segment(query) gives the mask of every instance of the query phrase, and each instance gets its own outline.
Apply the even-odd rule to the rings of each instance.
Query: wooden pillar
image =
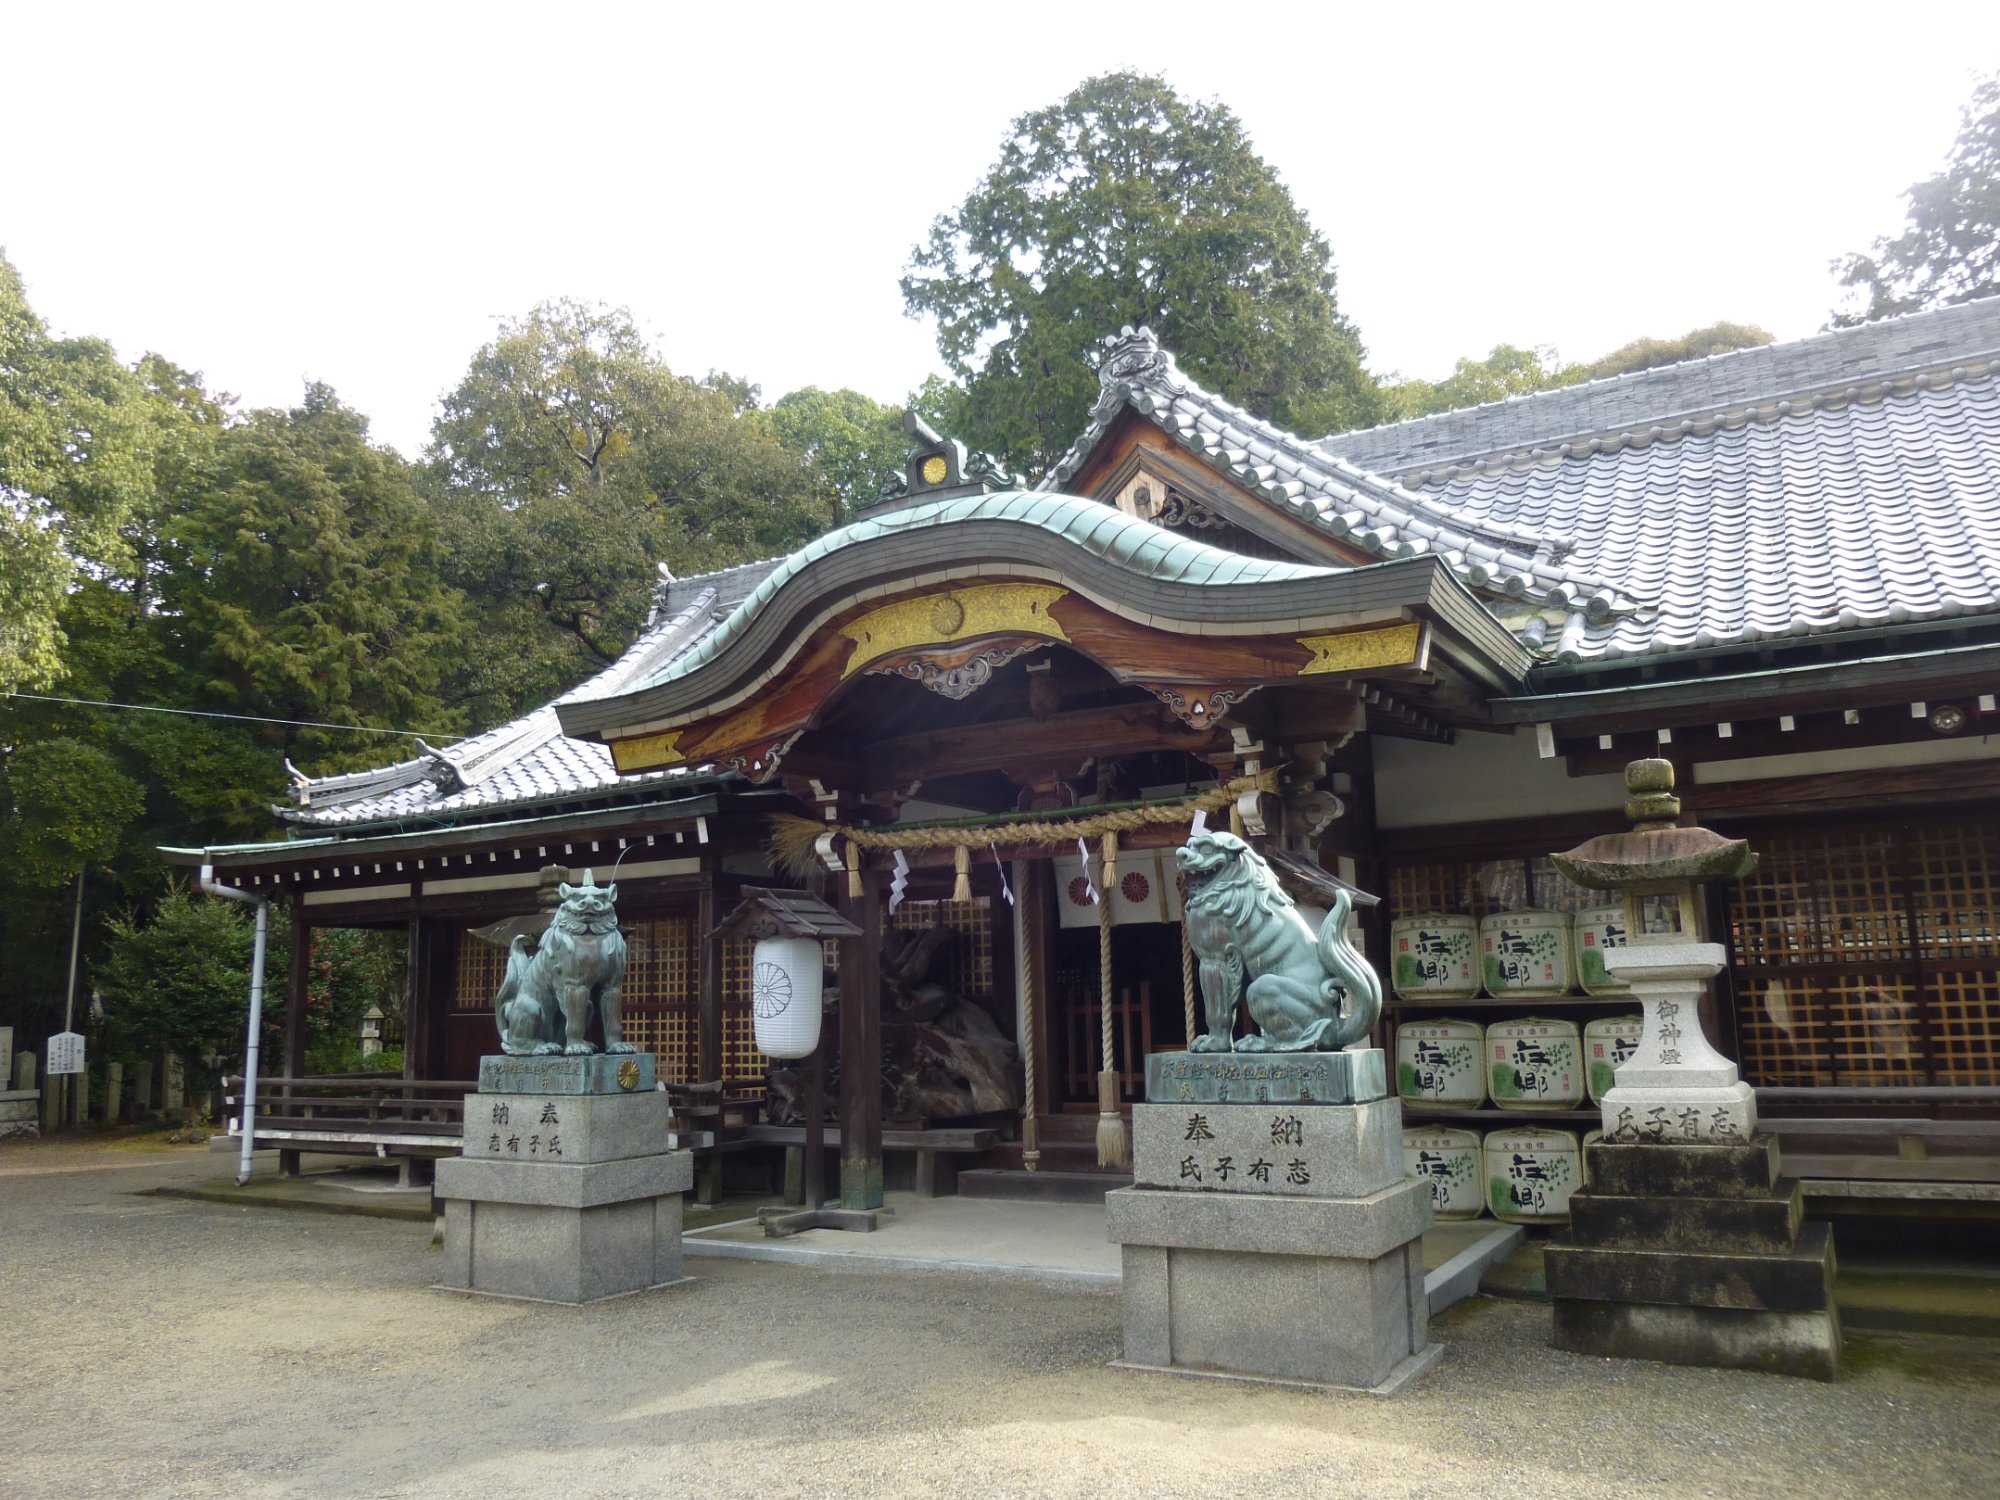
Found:
[[[841,940],[840,962],[841,1094],[841,1208],[851,1210],[879,1209],[884,1203],[881,1101],[881,996],[879,971],[883,923],[881,894],[875,883],[864,876],[861,896],[845,899],[845,914],[861,931],[861,936]]]
[[[425,923],[413,913],[406,921],[406,946],[403,1042],[404,1046],[403,1078],[407,1081],[422,1078],[419,1038],[428,1029],[417,1020],[420,1014],[428,1015],[432,987],[428,981]]]
[[[819,1210],[826,1202],[824,1119],[825,1043],[824,1038],[806,1062],[806,1083],[804,1105],[804,1130],[801,1170],[801,1189],[804,1208],[809,1213]]]
[[[694,1081],[705,1082],[721,1080],[723,1060],[722,940],[712,935],[716,924],[715,870],[712,861],[708,863],[707,882],[700,893],[696,923],[699,945],[698,961],[697,1028],[698,1048]]]
[[[694,1069],[695,1082],[720,1081],[723,1073],[721,972],[722,968],[722,941],[712,935],[716,923],[715,872],[712,860],[704,858],[705,883],[699,895],[696,916],[697,968],[697,1052]],[[695,1159],[695,1202],[711,1206],[722,1199],[723,1152],[713,1149]],[[719,1148],[724,1114],[717,1114],[715,1125]]]
[[[304,1076],[307,1041],[307,994],[311,937],[302,893],[294,892],[290,905],[290,946],[285,1016],[284,1077],[297,1078]],[[291,1177],[299,1175],[301,1158],[297,1149],[280,1149],[279,1175]]]

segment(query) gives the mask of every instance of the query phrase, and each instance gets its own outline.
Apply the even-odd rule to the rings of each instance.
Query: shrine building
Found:
[[[1378,1042],[1427,1017],[1592,1019],[1619,1002],[1578,988],[1428,999],[1390,964],[1399,921],[1588,911],[1602,900],[1561,877],[1548,854],[1624,825],[1622,767],[1644,755],[1672,761],[1687,819],[1753,843],[1757,871],[1712,895],[1707,927],[1731,954],[1702,1021],[1743,1074],[1794,1170],[1846,1207],[1922,1184],[1972,1212],[2000,1195],[2000,609],[2000,298],[1331,437],[1291,435],[1204,390],[1143,330],[1113,341],[1075,443],[1036,488],[1014,488],[920,425],[906,470],[878,502],[789,556],[660,585],[646,626],[615,666],[518,721],[381,769],[297,782],[280,842],[170,852],[292,909],[287,1042],[276,1084],[303,1073],[307,946],[315,926],[393,928],[408,934],[407,1076],[413,1083],[469,1081],[495,1042],[492,1004],[511,931],[532,924],[546,867],[615,879],[630,956],[623,1024],[700,1118],[708,1190],[798,1140],[809,1080],[755,1051],[749,945],[715,935],[744,887],[812,889],[864,932],[844,948],[824,1051],[843,1202],[873,1207],[886,1180],[941,1192],[1025,1175],[1119,1181],[1092,1156],[1104,1072],[1126,1104],[1143,1097],[1146,1056],[1184,1048],[1192,1013],[1171,853],[1197,818],[1264,849],[1302,905],[1356,891],[1357,937],[1389,995]],[[1587,1100],[1536,1110],[1471,1104],[1440,1121],[1586,1127]]]

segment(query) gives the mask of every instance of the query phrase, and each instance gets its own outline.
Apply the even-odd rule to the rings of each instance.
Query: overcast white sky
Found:
[[[8,124],[0,158],[0,245],[26,278],[32,305],[60,332],[107,336],[128,360],[153,347],[254,406],[294,401],[306,379],[326,380],[406,454],[421,450],[436,402],[503,318],[560,295],[629,306],[679,372],[725,369],[761,382],[767,401],[798,385],[851,386],[894,402],[938,366],[928,326],[904,318],[896,278],[933,217],[960,201],[991,163],[1011,118],[1058,100],[1086,76],[1126,66],[1160,73],[1186,95],[1225,101],[1336,252],[1342,307],[1359,325],[1375,369],[1433,376],[1498,342],[1553,344],[1573,359],[1725,318],[1762,324],[1783,339],[1817,331],[1837,297],[1827,262],[1899,224],[1903,188],[1940,167],[1977,71],[2000,66],[2000,5],[1308,5],[722,6],[362,3],[103,6],[0,0],[0,66]]]

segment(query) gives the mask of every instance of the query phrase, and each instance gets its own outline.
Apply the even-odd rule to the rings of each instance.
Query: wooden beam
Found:
[[[1949,702],[1990,692],[2000,672],[2000,645],[1979,645],[1874,657],[1855,661],[1803,664],[1741,674],[1714,674],[1665,682],[1650,682],[1495,700],[1490,707],[1496,724],[1549,723],[1564,725],[1566,732],[1592,735],[1710,723],[1717,719],[1769,719],[1781,712],[1796,714],[1882,705],[1918,698]]]
[[[1162,708],[1145,703],[1057,714],[1045,720],[1025,719],[944,730],[878,742],[864,757],[864,790],[905,786],[918,777],[933,778],[970,771],[1003,769],[1015,765],[1047,763],[1056,754],[1066,761],[1155,749],[1179,749],[1200,755],[1222,733],[1212,729],[1190,729]]]
[[[1794,728],[1783,729],[1780,716],[1766,708],[1758,718],[1717,716],[1716,722],[1671,727],[1671,742],[1659,740],[1660,725],[1608,734],[1608,748],[1597,735],[1586,737],[1567,727],[1557,743],[1571,776],[1617,773],[1634,758],[1663,755],[1688,764],[1827,750],[1856,749],[1911,743],[1930,743],[1950,738],[1936,733],[1925,719],[1911,718],[1906,701],[1884,707],[1789,714]],[[1975,700],[1957,699],[1969,716],[1961,737],[1989,732],[1996,720],[1975,710]],[[1722,734],[1720,724],[1728,723],[1730,733]]]

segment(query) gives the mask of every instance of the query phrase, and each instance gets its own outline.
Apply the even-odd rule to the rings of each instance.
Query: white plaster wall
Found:
[[[1618,812],[1626,797],[1621,774],[1569,777],[1560,758],[1540,759],[1532,730],[1522,728],[1508,735],[1464,732],[1452,746],[1381,736],[1372,739],[1378,826],[1387,829],[1425,827],[1583,812]]]

